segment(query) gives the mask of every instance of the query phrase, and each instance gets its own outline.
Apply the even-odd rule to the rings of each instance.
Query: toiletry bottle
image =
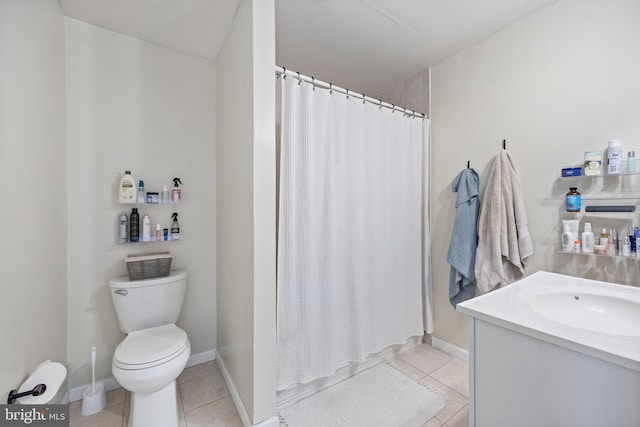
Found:
[[[119,243],[126,243],[128,240],[128,236],[129,232],[128,227],[128,218],[126,212],[122,211],[120,215],[119,220]]]
[[[605,253],[610,256],[614,256],[616,255],[616,251],[614,243],[613,235],[609,234],[608,241],[606,246]]]
[[[584,224],[584,230],[582,234],[582,253],[594,253],[594,235],[592,231],[591,225],[592,224],[588,222]]]
[[[609,234],[608,233],[606,229],[607,228],[603,228],[601,233],[599,241],[599,245],[604,246],[606,246],[608,243]]]
[[[573,244],[572,235],[568,226],[569,225],[565,225],[563,228],[562,241],[562,250],[565,252],[572,252],[573,250]]]
[[[139,242],[139,228],[140,224],[138,211],[137,208],[133,208],[130,216],[129,227],[129,242]]]
[[[179,184],[182,185],[181,179],[177,177],[173,179],[174,184],[174,188],[172,188],[171,195],[171,203],[178,204],[182,203],[181,194],[181,189],[179,188]]]
[[[168,204],[170,203],[169,192],[166,185],[164,185],[161,195],[161,203],[164,204]]]
[[[635,151],[630,151],[628,152],[627,165],[627,172],[630,173],[636,172],[636,166]]]
[[[143,242],[149,242],[151,239],[151,223],[150,218],[148,214],[143,215]]]
[[[142,204],[140,203],[145,203],[146,197],[144,187],[144,182],[143,180],[139,180],[138,190],[137,199],[137,203]]]
[[[162,240],[161,235],[161,231],[160,224],[157,224],[156,227],[155,237],[155,241],[160,241]]]
[[[627,234],[624,238],[624,240],[621,251],[623,256],[627,257],[631,255],[630,244],[630,239],[628,235]]]
[[[119,203],[135,203],[137,199],[136,195],[135,181],[131,174],[131,172],[127,170],[122,178],[121,178],[119,186]]]
[[[180,232],[180,227],[178,221],[178,213],[173,213],[172,216],[173,221],[171,227],[171,240],[180,240],[181,237]]]
[[[622,171],[622,143],[618,140],[612,140],[608,142],[607,159],[608,157],[607,174],[620,174]]]
[[[636,240],[634,232],[632,227],[630,226],[629,225],[628,238],[629,236],[630,246],[630,254],[634,256],[636,255]]]
[[[576,253],[580,253],[580,248],[581,244],[580,240],[575,240],[574,243],[573,248],[573,252]]]
[[[577,187],[570,187],[570,191],[566,195],[566,212],[580,212],[581,208],[581,194],[577,191]]]

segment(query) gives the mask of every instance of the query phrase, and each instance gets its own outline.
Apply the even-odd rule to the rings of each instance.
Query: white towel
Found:
[[[505,286],[523,277],[526,258],[533,254],[533,247],[527,224],[527,219],[523,196],[518,175],[510,156],[505,150],[501,150],[492,162],[482,203],[478,227],[479,240],[476,255],[475,272],[478,286],[481,292],[485,293],[496,287]]]

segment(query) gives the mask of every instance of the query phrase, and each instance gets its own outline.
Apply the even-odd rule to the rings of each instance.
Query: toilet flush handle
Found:
[[[121,289],[114,291],[114,293],[124,296],[126,296],[128,295],[128,291],[124,289]]]

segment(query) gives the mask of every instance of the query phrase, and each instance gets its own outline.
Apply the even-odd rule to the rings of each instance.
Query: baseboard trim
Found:
[[[431,345],[436,348],[468,362],[469,360],[469,351],[462,348],[456,346],[450,343],[436,337],[432,335],[432,340]]]
[[[210,350],[196,354],[191,355],[186,364],[186,368],[216,359],[216,354],[215,350]],[[90,384],[87,384],[69,389],[69,401],[72,402],[80,400],[83,398],[84,392]],[[96,382],[104,383],[105,390],[109,391],[121,388],[120,385],[114,377],[110,377]]]

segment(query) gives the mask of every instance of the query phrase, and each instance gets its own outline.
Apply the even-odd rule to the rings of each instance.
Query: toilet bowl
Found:
[[[178,415],[176,379],[184,369],[191,354],[190,344],[186,332],[175,325],[183,300],[186,287],[187,273],[183,271],[172,271],[169,276],[153,279],[130,281],[125,277],[111,280],[109,284],[121,330],[128,334],[115,350],[112,363],[112,372],[115,378],[122,387],[131,392],[129,427],[178,427]]]
[[[130,333],[117,347],[113,357],[112,370],[114,376],[121,386],[131,392],[131,410],[129,418],[129,426],[175,426],[178,422],[178,416],[176,386],[176,379],[183,370],[190,356],[190,344],[185,332],[173,324],[169,324]]]

